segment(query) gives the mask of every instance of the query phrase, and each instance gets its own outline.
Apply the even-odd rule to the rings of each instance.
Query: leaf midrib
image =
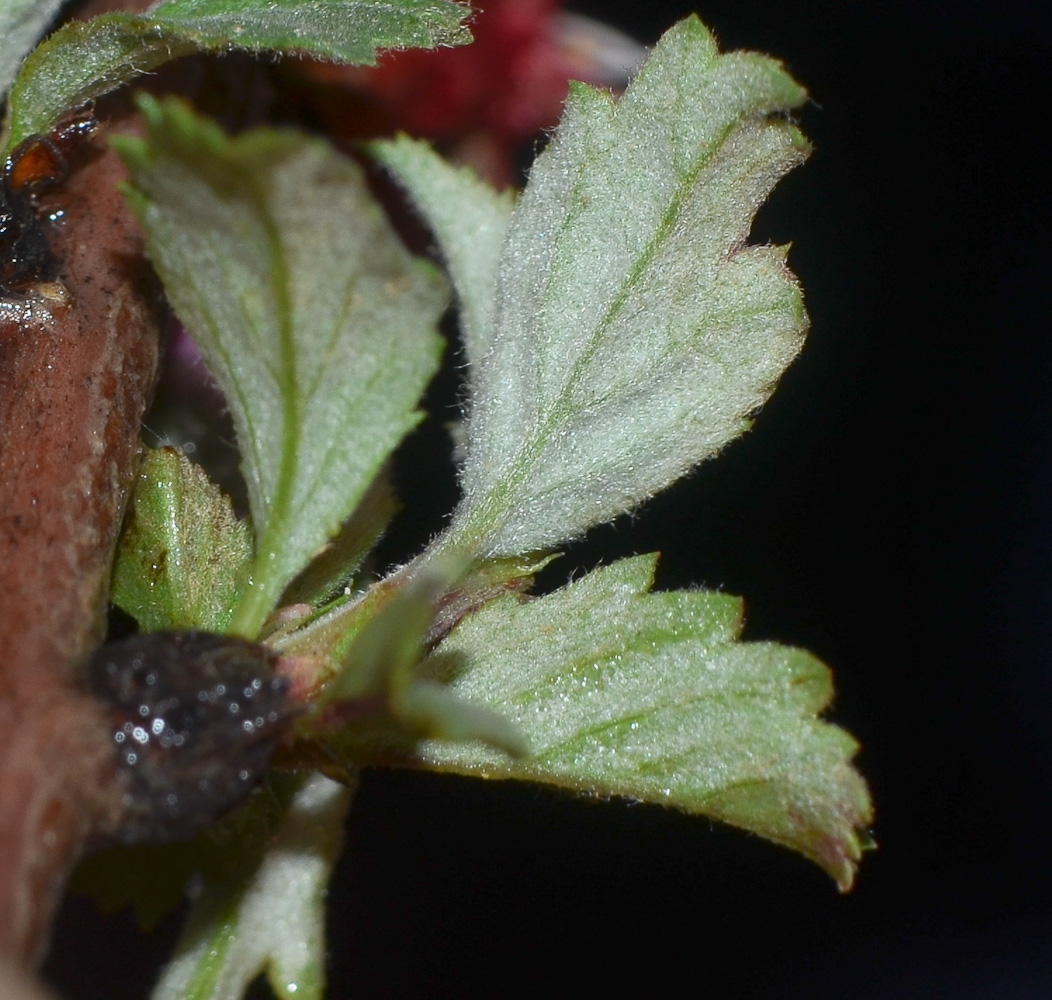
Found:
[[[504,508],[486,534],[498,535],[511,513],[506,499],[516,496],[533,471],[555,429],[570,422],[577,411],[570,403],[573,388],[604,343],[609,330],[623,310],[631,293],[659,251],[666,243],[698,177],[725,145],[730,135],[755,113],[740,113],[696,159],[677,185],[675,194],[643,251],[622,281],[619,289],[603,316],[594,328],[585,350],[581,352],[561,390],[547,412],[522,441],[516,454],[487,496],[476,505],[476,509]],[[570,194],[569,201],[580,205],[584,181],[593,177],[582,168]],[[572,225],[577,213],[567,210],[556,239],[557,244]],[[552,279],[546,279],[541,308],[545,312],[551,301]],[[533,384],[538,395],[539,373],[535,363]]]

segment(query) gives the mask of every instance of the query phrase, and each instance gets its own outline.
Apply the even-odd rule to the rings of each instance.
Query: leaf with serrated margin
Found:
[[[462,476],[464,495],[446,540],[486,557],[549,549],[636,506],[739,435],[800,347],[807,323],[798,286],[785,264],[786,248],[746,245],[753,215],[780,177],[806,157],[809,145],[783,113],[802,104],[807,95],[773,59],[750,53],[719,54],[709,32],[693,17],[667,32],[621,99],[575,84],[556,136],[536,163],[512,217],[500,267],[491,346],[471,378],[467,455]]]
[[[407,254],[368,192],[360,168],[320,141],[293,132],[262,129],[231,138],[174,100],[159,104],[145,97],[140,101],[147,123],[146,139],[122,139],[118,147],[131,176],[129,199],[146,233],[148,252],[176,312],[196,342],[231,407],[257,540],[253,579],[231,623],[231,630],[253,638],[286,586],[332,536],[361,499],[389,453],[422,416],[414,407],[437,367],[443,344],[435,329],[446,300],[445,284],[432,266]]]
[[[196,900],[172,961],[168,964],[151,996],[153,1000],[239,1000],[257,975],[265,974],[276,997],[294,1000],[323,1000],[325,965],[324,904],[328,880],[342,844],[342,829],[350,798],[350,790],[316,773],[296,782],[288,802],[275,822],[269,838],[262,841],[249,829],[247,839],[253,852],[246,857],[238,839],[230,844],[232,866],[240,873],[233,879],[213,880]],[[284,776],[280,783],[288,786],[294,780]]]
[[[148,451],[140,468],[125,529],[122,534],[113,576],[112,602],[137,620],[141,630],[194,629],[220,633],[226,631],[251,569],[252,539],[248,524],[237,519],[229,501],[209,479],[203,470],[172,447]]]
[[[0,4],[0,94],[6,93],[16,77],[22,61],[38,42],[62,5],[62,0],[3,0]]]
[[[872,818],[867,787],[849,762],[858,747],[846,732],[817,718],[833,696],[830,673],[824,665],[804,651],[765,642],[738,642],[742,604],[735,597],[704,591],[649,593],[657,556],[641,556],[600,569],[554,593],[534,600],[501,598],[464,619],[435,651],[432,672],[440,676],[452,669],[450,695],[507,717],[528,739],[532,756],[515,761],[475,744],[423,743],[421,761],[436,769],[490,777],[534,780],[601,795],[619,795],[674,806],[739,826],[803,853],[826,869],[844,890],[850,887],[864,841],[858,833]]]
[[[371,143],[368,148],[372,155],[389,170],[407,191],[423,219],[434,233],[459,301],[461,330],[466,357],[471,367],[477,366],[488,348],[492,333],[498,267],[515,199],[512,190],[498,192],[467,167],[458,167],[436,154],[427,144],[402,135],[393,140]]]
[[[464,22],[471,12],[467,5],[446,0],[168,0],[146,14],[107,13],[86,22],[69,22],[35,50],[26,61],[13,88],[5,149],[9,149],[28,136],[49,131],[63,114],[175,58],[197,52],[247,51],[305,55],[355,65],[375,65],[377,52],[384,49],[423,48],[463,44],[471,40]]]

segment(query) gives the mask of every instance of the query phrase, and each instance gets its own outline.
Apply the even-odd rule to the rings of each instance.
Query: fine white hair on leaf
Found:
[[[785,263],[786,248],[747,245],[754,214],[780,178],[808,155],[808,144],[784,113],[804,102],[806,94],[773,59],[749,53],[719,54],[711,36],[696,18],[686,20],[665,35],[621,99],[583,85],[574,85],[559,130],[531,171],[528,185],[511,214],[499,260],[489,262],[490,283],[452,277],[475,326],[473,340],[487,348],[474,354],[462,500],[449,536],[489,557],[551,548],[641,504],[742,433],[800,347],[807,323],[800,289]],[[405,156],[392,167],[412,191],[424,166]],[[413,192],[426,216],[429,201]]]

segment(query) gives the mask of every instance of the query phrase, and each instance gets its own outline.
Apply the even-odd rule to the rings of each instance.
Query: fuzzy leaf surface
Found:
[[[149,133],[144,140],[122,139],[119,148],[132,178],[129,199],[147,235],[147,250],[176,312],[194,338],[232,410],[257,538],[253,579],[231,623],[232,630],[254,638],[285,586],[336,532],[361,499],[389,453],[421,417],[415,406],[438,364],[443,344],[435,329],[446,300],[445,284],[433,267],[408,255],[368,192],[359,168],[322,142],[292,132],[263,129],[232,138],[176,102],[142,100]]]
[[[617,795],[670,805],[739,826],[800,852],[823,866],[844,890],[850,886],[863,843],[858,831],[871,819],[867,786],[849,763],[858,747],[846,732],[817,718],[833,696],[829,669],[805,651],[763,642],[738,642],[742,606],[737,598],[706,591],[649,593],[657,556],[642,556],[602,568],[548,596],[531,600],[501,598],[463,620],[433,655],[432,668],[437,675],[451,675],[450,695],[504,716],[521,730],[531,746],[531,756],[515,761],[474,744],[423,743],[420,756],[430,767],[493,778],[513,778],[544,782],[599,795]]]
[[[146,14],[107,13],[86,22],[69,22],[36,49],[26,61],[12,90],[7,150],[31,134],[48,132],[64,113],[176,58],[196,52],[246,51],[304,55],[356,65],[373,65],[378,50],[463,44],[471,40],[464,21],[471,11],[466,5],[445,0],[168,0]]]
[[[785,264],[786,248],[746,244],[754,214],[779,179],[807,156],[808,144],[783,113],[805,101],[806,94],[773,59],[750,53],[719,54],[711,35],[695,17],[668,31],[621,99],[575,84],[556,136],[538,159],[512,217],[499,267],[493,332],[478,339],[490,345],[472,376],[462,500],[447,539],[485,557],[546,550],[640,504],[739,435],[801,346],[807,323],[800,290]]]
[[[305,603],[316,609],[348,595],[352,578],[387,529],[391,521],[399,509],[399,502],[389,476],[382,471],[375,479],[350,518],[328,545],[287,588],[282,599],[286,604]]]
[[[472,369],[480,363],[492,337],[498,267],[515,199],[512,191],[497,192],[469,168],[458,167],[436,154],[429,145],[402,135],[394,140],[372,143],[369,148],[372,155],[390,171],[410,195],[416,208],[436,238],[459,301],[461,330],[466,357]]]
[[[196,901],[173,958],[163,972],[151,1000],[239,1000],[259,973],[265,974],[276,997],[291,1000],[322,1000],[324,991],[325,948],[324,903],[328,880],[342,844],[342,826],[349,804],[350,790],[316,773],[299,782],[279,818],[274,820],[269,838],[247,837],[252,853],[246,858],[238,839],[230,843],[230,868],[238,872],[237,878],[213,880]]]
[[[22,61],[38,42],[62,5],[62,0],[3,0],[0,4],[0,94],[5,94],[15,79]]]
[[[200,467],[173,448],[149,451],[141,466],[114,569],[112,602],[136,619],[144,632],[166,629],[195,629],[220,633],[225,632],[251,569],[252,539],[248,524],[236,518],[230,503]]]

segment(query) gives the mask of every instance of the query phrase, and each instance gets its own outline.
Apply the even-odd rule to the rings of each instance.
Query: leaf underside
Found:
[[[501,254],[515,201],[513,191],[498,192],[479,178],[470,168],[453,166],[425,144],[403,135],[393,140],[369,144],[369,150],[406,188],[424,220],[433,229],[459,300],[459,317],[465,357],[471,369],[481,363],[493,332],[494,294]]]
[[[260,839],[258,827],[245,838],[235,838],[224,848],[230,853],[226,869],[239,873],[235,878],[216,878],[196,900],[171,962],[165,967],[151,1000],[239,1000],[257,976],[264,973],[275,996],[292,1000],[323,1000],[325,980],[325,898],[328,881],[342,845],[342,830],[351,795],[350,790],[317,774],[302,779],[286,776],[274,783],[287,790],[266,818],[265,837]],[[242,850],[246,842],[251,846],[247,858]]]
[[[763,642],[739,642],[741,603],[734,597],[706,591],[650,593],[656,557],[643,555],[600,569],[548,596],[531,600],[501,598],[462,621],[432,656],[431,671],[441,678],[453,663],[450,692],[456,698],[503,715],[527,737],[531,755],[516,762],[475,744],[425,743],[420,760],[432,768],[488,777],[538,781],[599,795],[616,795],[674,806],[733,824],[800,851],[824,867],[844,889],[849,888],[862,847],[858,832],[871,818],[866,785],[849,763],[857,748],[849,734],[817,718],[833,696],[829,669],[805,651]]]
[[[285,587],[335,533],[363,497],[391,450],[420,418],[416,403],[437,367],[442,345],[435,328],[446,301],[445,285],[435,269],[407,254],[369,193],[359,168],[323,143],[292,132],[262,129],[232,139],[173,100],[162,105],[143,99],[149,134],[145,140],[121,140],[119,147],[132,179],[129,197],[147,236],[147,250],[178,316],[191,333],[232,410],[257,538],[254,576],[231,627],[253,638]]]
[[[471,373],[466,457],[462,475],[463,497],[446,540],[488,558],[549,549],[637,506],[739,435],[800,347],[807,325],[800,290],[785,264],[786,248],[747,245],[753,215],[781,176],[807,156],[808,144],[784,115],[807,96],[773,59],[749,53],[719,54],[707,30],[693,17],[667,32],[622,98],[574,84],[559,131],[532,168],[528,184],[511,217],[493,283],[467,279],[464,265],[453,266],[454,280],[471,323],[489,326],[469,333],[485,349]],[[440,190],[467,212],[473,189],[424,154],[411,154],[404,139],[379,155],[404,180],[449,260],[463,256],[461,233],[447,222],[455,207],[434,208]],[[488,212],[494,233],[505,224],[497,207]]]
[[[5,151],[31,135],[50,131],[62,115],[178,57],[198,52],[220,53],[234,50],[306,55],[353,65],[373,65],[379,50],[464,44],[471,39],[464,22],[471,10],[465,5],[445,0],[167,0],[147,14],[107,13],[86,22],[69,22],[33,51],[25,62],[12,89]]]
[[[38,42],[45,29],[55,16],[62,5],[62,0],[5,0],[0,6],[0,94],[5,94],[15,79],[22,61]]]

